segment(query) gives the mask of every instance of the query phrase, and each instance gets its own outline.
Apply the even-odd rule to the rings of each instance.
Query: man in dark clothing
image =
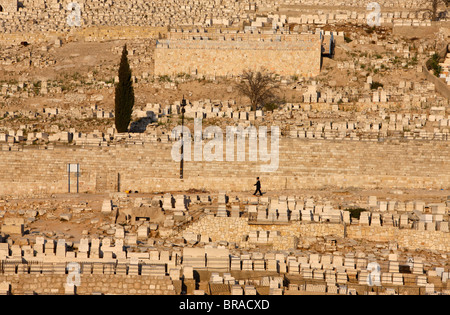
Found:
[[[257,177],[257,181],[255,185],[256,186],[256,190],[254,194],[252,195],[256,195],[258,191],[261,196],[262,194],[261,190],[261,186],[260,182],[259,177]]]

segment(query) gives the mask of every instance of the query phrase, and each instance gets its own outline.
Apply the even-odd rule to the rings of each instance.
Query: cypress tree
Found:
[[[118,75],[119,81],[115,88],[115,124],[116,128],[119,133],[123,132],[127,132],[128,126],[130,122],[135,99],[134,98],[134,92],[132,84],[131,75],[131,71],[128,60],[127,55],[128,55],[126,43],[123,48],[119,69]]]

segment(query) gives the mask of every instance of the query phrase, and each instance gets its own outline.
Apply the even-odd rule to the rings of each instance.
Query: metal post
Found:
[[[181,140],[181,151],[180,170],[180,179],[183,179],[183,175],[184,167],[183,162],[184,164],[184,141],[183,137],[184,133],[184,115],[185,111],[186,101],[183,95],[183,99],[181,105],[182,121]]]

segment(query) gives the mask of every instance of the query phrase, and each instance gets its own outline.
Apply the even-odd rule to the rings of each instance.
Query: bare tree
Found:
[[[238,91],[242,94],[249,98],[251,103],[251,109],[256,110],[257,108],[266,105],[264,104],[275,97],[274,91],[278,88],[278,84],[273,77],[273,74],[265,70],[255,72],[251,70],[245,70],[241,76],[241,82],[236,85]]]

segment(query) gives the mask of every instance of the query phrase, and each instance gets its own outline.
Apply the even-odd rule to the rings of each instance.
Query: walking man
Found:
[[[256,189],[254,194],[252,194],[256,196],[256,195],[258,191],[260,195],[263,195],[261,191],[261,184],[259,178],[260,177],[257,177],[257,181],[255,185],[253,186],[256,186]]]

